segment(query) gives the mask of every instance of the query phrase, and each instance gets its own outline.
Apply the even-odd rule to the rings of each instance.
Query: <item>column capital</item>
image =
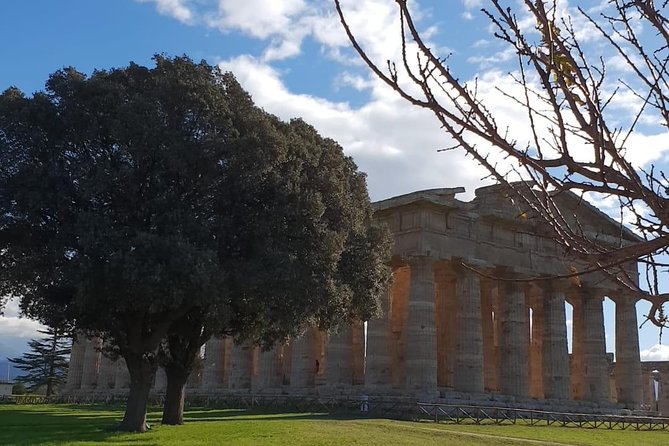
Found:
[[[393,271],[399,268],[407,266],[408,264],[406,259],[399,255],[395,254],[391,258],[387,263],[386,261],[386,265],[390,267]]]
[[[521,291],[523,292],[528,291],[531,283],[525,280],[526,276],[512,267],[504,266],[496,266],[491,271],[490,275],[494,278],[495,285],[509,291]]]
[[[561,293],[567,293],[568,290],[574,286],[571,283],[568,279],[557,279],[553,278],[551,279],[542,280],[537,282],[540,288],[546,293],[560,292]]]
[[[625,289],[615,289],[606,295],[618,305],[630,304],[634,305],[642,298],[638,295],[641,293],[635,293],[634,291]]]
[[[411,256],[405,259],[405,264],[412,268],[428,267],[432,267],[437,260],[430,256],[421,256],[415,255],[417,256]]]
[[[494,265],[483,260],[479,259],[471,258],[451,257],[450,259],[434,260],[438,269],[445,273],[457,276],[466,273],[476,274],[477,271],[488,273],[494,268]]]
[[[567,298],[570,303],[576,300],[585,301],[596,300],[603,301],[608,294],[606,290],[600,287],[590,286],[586,284],[582,284],[578,286],[570,286],[565,288],[564,292]]]

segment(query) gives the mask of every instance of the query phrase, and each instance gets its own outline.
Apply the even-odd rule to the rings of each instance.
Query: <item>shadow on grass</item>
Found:
[[[83,405],[42,405],[26,406],[2,405],[0,409],[0,445],[25,445],[56,444],[70,442],[84,442],[114,444],[155,444],[155,439],[150,435],[119,433],[116,429],[123,415],[123,406]],[[185,412],[185,424],[216,422],[275,421],[286,420],[344,420],[357,418],[346,414],[292,412],[279,409],[259,409],[253,410],[198,408],[191,408]],[[146,418],[151,426],[160,425],[161,408],[150,408]]]
[[[37,405],[31,406],[22,405],[18,406],[0,406],[0,445],[37,445],[47,443],[84,442],[93,442],[146,444],[142,437],[118,439],[121,434],[115,431],[123,415],[123,409],[119,407],[88,405]]]
[[[226,409],[194,408],[187,411],[184,418],[186,423],[193,422],[228,421],[261,421],[284,420],[351,420],[360,418],[347,413],[307,412],[291,412],[281,408],[271,409],[238,410]]]

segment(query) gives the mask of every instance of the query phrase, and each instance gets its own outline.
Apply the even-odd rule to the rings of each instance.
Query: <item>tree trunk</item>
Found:
[[[162,420],[162,424],[169,425],[179,425],[183,424],[184,403],[185,395],[185,388],[189,373],[178,367],[172,367],[166,366],[165,370],[167,377],[167,385],[166,389]]]
[[[142,355],[127,355],[125,358],[130,376],[130,387],[124,417],[119,427],[119,431],[132,432],[143,432],[148,431],[149,427],[146,421],[146,413],[149,395],[153,382],[157,366],[155,362],[146,358]]]

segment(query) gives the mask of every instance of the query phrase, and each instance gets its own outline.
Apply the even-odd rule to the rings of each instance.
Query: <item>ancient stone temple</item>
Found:
[[[383,315],[377,319],[354,324],[331,336],[312,328],[300,339],[265,352],[250,344],[234,345],[230,339],[211,339],[205,346],[203,371],[191,379],[189,392],[220,395],[228,394],[355,395],[403,396],[428,400],[450,399],[497,400],[517,404],[557,401],[638,408],[643,402],[644,388],[639,352],[635,295],[620,288],[603,272],[567,279],[554,279],[580,267],[568,258],[551,238],[541,235],[533,221],[520,214],[499,186],[477,189],[475,198],[468,202],[456,199],[462,188],[420,191],[375,203],[375,218],[392,232],[395,242],[391,264],[394,280],[382,302]],[[73,348],[67,388],[70,393],[120,392],[129,385],[126,368],[100,355],[100,340],[78,339]],[[595,208],[566,193],[558,202],[565,215],[577,215],[581,229],[588,235],[610,243],[632,242],[636,237]],[[605,296],[615,302],[615,365],[607,358],[602,304]],[[565,304],[571,305],[573,317],[572,351],[568,351]],[[158,393],[165,387],[165,375],[159,371],[154,388]],[[632,277],[637,278],[636,264],[627,268]]]

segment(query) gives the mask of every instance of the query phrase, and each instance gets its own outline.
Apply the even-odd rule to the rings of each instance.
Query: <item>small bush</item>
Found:
[[[17,383],[13,385],[12,390],[12,394],[15,395],[22,395],[26,394],[26,388],[24,384],[22,383]]]

